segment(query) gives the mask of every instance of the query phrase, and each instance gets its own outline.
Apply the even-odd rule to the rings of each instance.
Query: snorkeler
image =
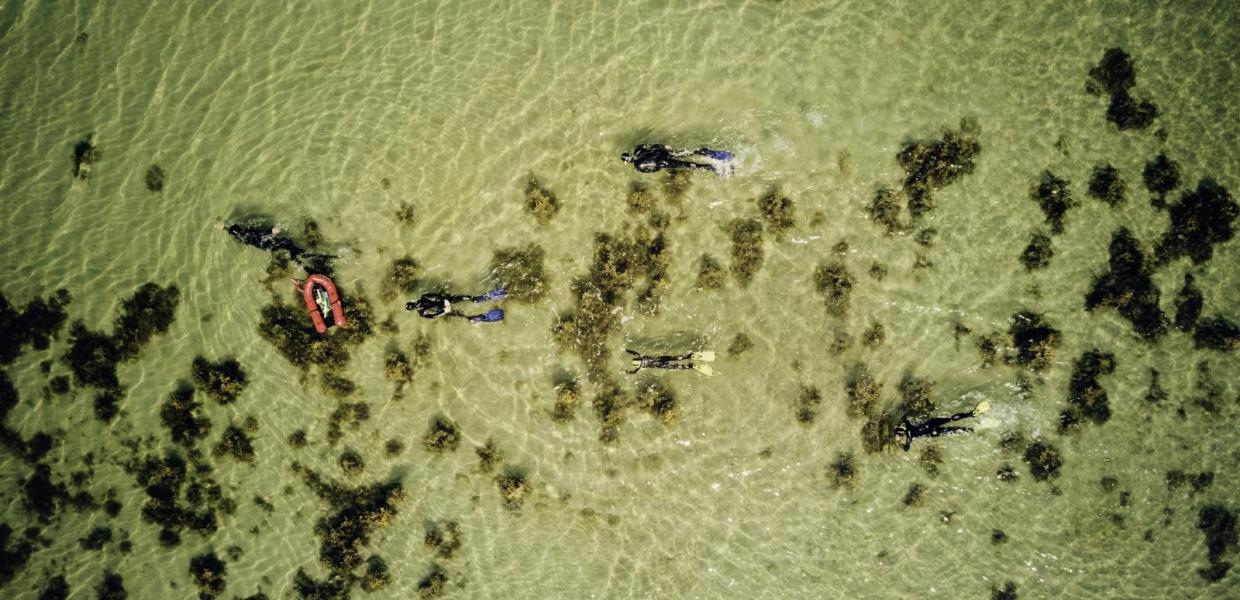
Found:
[[[901,419],[900,423],[894,430],[897,442],[905,452],[909,450],[913,439],[921,437],[933,437],[971,432],[972,427],[946,427],[947,424],[967,418],[981,415],[989,410],[990,406],[989,402],[983,401],[968,412],[957,413],[946,417],[937,417],[918,424],[911,423],[907,417]]]
[[[504,310],[496,308],[481,314],[469,316],[463,314],[453,307],[453,303],[472,302],[477,303],[502,299],[506,297],[506,290],[498,288],[483,295],[475,296],[444,294],[433,292],[422,295],[417,301],[405,303],[405,309],[411,311],[417,311],[419,315],[425,318],[434,319],[447,316],[463,317],[472,322],[495,322],[502,321],[504,317]]]
[[[700,156],[726,163],[733,158],[729,152],[711,149],[703,147],[696,150],[684,150],[674,151],[661,144],[643,144],[638,146],[630,153],[623,153],[620,158],[626,162],[632,164],[638,172],[647,173],[653,173],[664,169],[673,170],[707,170],[717,173],[722,173],[714,164],[686,161],[681,158],[689,156]]]
[[[673,370],[694,369],[708,376],[713,375],[713,368],[707,363],[714,361],[715,355],[713,351],[694,352],[682,355],[646,356],[626,348],[625,352],[633,356],[631,362],[634,367],[625,372],[629,374],[633,374],[644,368],[669,369]]]

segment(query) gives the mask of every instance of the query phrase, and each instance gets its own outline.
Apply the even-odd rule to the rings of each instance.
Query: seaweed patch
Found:
[[[1151,278],[1152,268],[1148,263],[1138,241],[1127,229],[1122,227],[1113,233],[1109,251],[1110,255],[1109,262],[1110,270],[1096,278],[1092,288],[1085,298],[1085,310],[1092,311],[1100,307],[1117,309],[1122,316],[1131,322],[1138,334],[1145,340],[1154,340],[1166,332],[1167,320],[1159,305],[1160,291]]]
[[[535,218],[540,225],[546,225],[560,211],[560,202],[554,193],[542,186],[535,176],[531,175],[527,181],[525,192],[525,207]]]
[[[801,391],[796,404],[796,418],[798,422],[805,424],[813,423],[822,402],[822,396],[818,388],[814,386],[802,386]]]
[[[159,192],[163,190],[166,179],[166,175],[164,171],[158,164],[150,166],[144,177],[146,188],[152,192]]]
[[[780,240],[788,230],[795,226],[795,203],[778,188],[774,188],[757,200],[757,205],[760,214],[767,224],[767,231]]]
[[[742,287],[747,287],[761,268],[764,261],[763,232],[762,225],[757,219],[747,218],[738,218],[729,222],[725,228],[732,241],[732,256],[731,271],[738,284]]]
[[[1186,255],[1197,266],[1209,260],[1213,255],[1213,246],[1230,240],[1234,234],[1232,224],[1240,213],[1240,208],[1227,190],[1212,179],[1202,179],[1194,191],[1184,193],[1179,201],[1169,207],[1170,225],[1155,247],[1155,257],[1158,264],[1162,265]]]
[[[1199,574],[1205,580],[1213,582],[1221,580],[1229,571],[1233,564],[1222,559],[1223,555],[1236,549],[1237,543],[1236,514],[1223,505],[1215,503],[1204,506],[1198,512],[1198,527],[1205,537],[1210,567],[1197,570]]]
[[[1022,252],[1020,259],[1021,264],[1029,271],[1043,269],[1047,267],[1054,255],[1051,237],[1040,231],[1036,231],[1031,234],[1029,243]]]
[[[226,565],[213,551],[192,557],[188,569],[199,591],[198,595],[201,600],[211,600],[222,594],[226,586],[225,578],[226,572]]]
[[[246,374],[239,363],[233,358],[224,359],[217,363],[213,363],[198,355],[192,362],[191,379],[195,387],[204,392],[219,404],[230,404],[243,392],[248,382]]]
[[[1153,159],[1147,162],[1143,169],[1143,182],[1146,188],[1151,194],[1151,204],[1157,208],[1166,208],[1166,195],[1175,189],[1181,183],[1181,178],[1179,164],[1161,152]]]
[[[1109,420],[1111,413],[1107,393],[1098,380],[1100,376],[1115,373],[1115,359],[1113,354],[1092,349],[1082,354],[1074,363],[1069,386],[1068,402],[1070,406],[1061,412],[1059,426],[1060,433],[1074,429],[1082,422],[1087,420],[1097,424],[1102,424]]]
[[[23,347],[28,345],[37,350],[43,350],[49,347],[51,338],[57,335],[68,317],[65,308],[71,301],[71,294],[66,289],[60,289],[46,299],[36,297],[26,304],[20,311],[10,304],[7,298],[0,292],[0,330],[4,331],[7,338],[6,343],[0,345],[0,365],[10,364],[22,353]]]
[[[546,297],[550,287],[548,276],[544,268],[545,252],[541,246],[531,243],[521,247],[501,248],[496,249],[490,263],[491,276],[499,286],[505,289],[509,298],[515,301],[526,302],[539,301]]]
[[[1060,339],[1060,332],[1044,320],[1041,315],[1026,310],[1012,315],[1009,332],[1016,354],[1008,359],[1012,362],[1037,372],[1045,371],[1053,362]]]
[[[1101,61],[1089,70],[1089,80],[1086,85],[1086,90],[1095,95],[1102,95],[1104,91],[1110,98],[1106,116],[1107,120],[1115,124],[1119,130],[1146,129],[1158,115],[1158,108],[1148,100],[1134,98],[1129,91],[1136,83],[1136,72],[1131,58],[1122,48],[1110,48],[1105,51]]]
[[[906,174],[903,183],[903,192],[907,199],[907,204],[910,214],[914,220],[920,219],[934,209],[933,195],[935,191],[953,183],[963,176],[972,173],[975,167],[974,158],[982,148],[976,137],[976,125],[971,121],[962,119],[960,131],[945,131],[940,139],[906,142],[897,153],[897,160]]]
[[[1058,448],[1047,442],[1038,439],[1025,449],[1024,460],[1029,466],[1031,475],[1038,481],[1045,481],[1059,476],[1059,471],[1063,462]]]
[[[813,279],[816,290],[823,296],[828,314],[841,318],[845,317],[847,313],[849,300],[856,280],[841,260],[836,259],[830,262],[820,264],[815,270]]]
[[[1176,328],[1182,331],[1192,331],[1196,326],[1200,317],[1204,301],[1203,293],[1194,285],[1194,277],[1190,274],[1185,272],[1184,283],[1175,300],[1175,310],[1174,324]]]
[[[1069,181],[1059,178],[1049,171],[1045,171],[1041,176],[1038,183],[1032,187],[1030,194],[1032,199],[1038,203],[1044,214],[1052,235],[1062,234],[1064,230],[1064,219],[1068,210],[1076,206],[1077,202],[1072,198],[1069,188]]]
[[[574,380],[569,380],[557,384],[554,388],[556,399],[552,415],[554,421],[562,423],[570,421],[575,418],[577,408],[580,401],[580,385],[578,381]]]
[[[1116,168],[1109,164],[1095,166],[1089,180],[1087,194],[1091,197],[1099,200],[1112,207],[1120,206],[1127,200],[1127,186]]]
[[[437,453],[448,453],[456,450],[460,443],[461,435],[455,424],[445,416],[436,416],[433,420],[427,433],[423,440],[424,447],[429,451]]]

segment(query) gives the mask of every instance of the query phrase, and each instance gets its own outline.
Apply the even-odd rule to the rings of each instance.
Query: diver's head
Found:
[[[623,162],[630,163],[634,162],[636,157],[630,153],[626,152],[621,154],[621,158]]]
[[[411,311],[416,310],[417,306],[415,302],[406,302],[405,304],[405,308],[407,311]]]

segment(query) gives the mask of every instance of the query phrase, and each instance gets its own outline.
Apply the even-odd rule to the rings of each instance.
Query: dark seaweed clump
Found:
[[[165,183],[166,175],[163,169],[158,165],[152,165],[147,171],[145,175],[145,184],[147,189],[152,192],[159,192],[163,190]]]
[[[844,317],[847,313],[849,300],[856,280],[841,260],[835,260],[831,262],[819,264],[814,273],[814,282],[815,288],[823,297],[828,313],[837,317]]]
[[[847,409],[847,415],[855,417],[868,416],[873,414],[881,399],[882,385],[874,380],[865,364],[859,362],[853,369],[846,383],[846,390],[849,403]]]
[[[943,464],[944,460],[939,446],[934,444],[928,444],[923,449],[918,460],[919,465],[923,468],[930,477],[937,477],[939,470],[939,466]]]
[[[1169,491],[1175,491],[1187,485],[1192,488],[1192,493],[1199,493],[1212,485],[1216,474],[1210,471],[1199,472],[1195,474],[1189,473],[1177,469],[1167,471],[1166,476],[1167,487]]]
[[[347,290],[341,289],[342,306],[348,323],[346,327],[334,328],[325,335],[317,334],[302,305],[295,307],[287,304],[275,303],[263,307],[260,312],[259,335],[270,343],[293,365],[304,370],[315,364],[325,372],[334,374],[342,370],[350,358],[349,349],[365,340],[372,332],[373,313],[368,302],[362,297],[349,294]]]
[[[510,510],[520,509],[531,490],[525,474],[517,470],[509,468],[504,472],[496,476],[495,480],[504,503],[504,507]]]
[[[245,430],[234,425],[230,425],[223,433],[220,440],[211,451],[214,456],[228,455],[243,462],[252,462],[255,455],[252,439]]]
[[[68,495],[63,485],[52,480],[51,468],[47,465],[41,463],[36,465],[33,473],[27,478],[22,487],[24,496],[23,507],[36,514],[41,521],[48,521],[55,513],[59,505]]]
[[[192,557],[189,566],[189,572],[198,588],[200,600],[211,600],[224,592],[226,583],[224,578],[226,574],[226,565],[212,551]]]
[[[84,537],[78,540],[80,547],[87,550],[100,550],[108,542],[112,541],[113,533],[110,528],[101,526],[94,528]]]
[[[1030,241],[1020,256],[1020,261],[1025,268],[1030,271],[1046,268],[1049,264],[1054,255],[1051,237],[1040,231],[1036,231],[1031,234]]]
[[[714,256],[704,253],[702,253],[699,263],[699,268],[696,287],[700,289],[721,289],[725,286],[727,270]]]
[[[448,576],[438,564],[432,564],[430,572],[418,582],[418,593],[420,598],[425,599],[433,598],[442,595],[448,582]]]
[[[483,473],[489,473],[494,471],[503,461],[503,454],[493,439],[488,438],[484,445],[475,448],[475,452],[479,460],[478,470]]]
[[[936,407],[932,397],[935,383],[929,379],[906,375],[898,386],[902,401],[900,407],[900,411],[905,417],[915,420],[920,420],[928,418],[934,413]]]
[[[514,301],[533,302],[545,298],[549,290],[549,280],[544,268],[545,250],[540,246],[531,243],[522,247],[500,248],[495,250],[490,266],[492,276],[499,286],[505,289],[509,298]]]
[[[444,453],[455,451],[459,445],[461,436],[455,424],[448,418],[441,416],[437,416],[433,420],[427,434],[422,441],[424,446],[429,452]]]
[[[369,592],[377,591],[387,586],[391,580],[390,570],[385,560],[380,555],[371,555],[366,562],[366,569],[361,579],[361,586],[364,591]]]
[[[1240,327],[1220,316],[1204,318],[1200,320],[1194,333],[1194,347],[1201,349],[1210,349],[1225,352],[1229,352],[1240,346]]]
[[[160,406],[160,417],[164,427],[168,429],[171,438],[174,443],[187,447],[195,445],[199,439],[206,437],[209,433],[212,425],[210,419],[201,414],[202,403],[194,399],[194,388],[182,384],[170,394],[169,399]]]
[[[420,282],[418,278],[420,274],[420,265],[412,256],[404,256],[394,260],[389,266],[386,282],[401,292],[408,294],[415,293],[418,289]]]
[[[1037,481],[1045,481],[1059,476],[1059,470],[1062,465],[1062,461],[1058,448],[1042,440],[1038,440],[1029,445],[1024,452],[1024,460],[1029,466],[1031,474]]]
[[[424,544],[435,552],[441,558],[450,560],[461,544],[458,522],[448,520],[439,522],[427,522]]]
[[[193,360],[191,378],[195,387],[205,392],[213,399],[220,404],[230,404],[243,392],[248,382],[246,374],[239,363],[233,358],[224,359],[217,363],[213,363],[202,357],[198,356]]]
[[[1001,586],[993,586],[991,592],[991,600],[1018,600],[1017,587],[1015,583],[1011,581],[1007,581]],[[1005,535],[1003,539],[1007,539]]]
[[[414,372],[413,367],[407,355],[403,352],[399,350],[389,350],[385,356],[384,363],[384,368],[385,378],[390,382],[396,383],[398,388],[402,388],[413,380]]]
[[[831,464],[829,473],[834,487],[851,487],[855,486],[858,475],[858,467],[852,453],[848,452],[842,452],[837,455],[835,459]]]
[[[124,586],[122,576],[118,574],[110,572],[106,572],[102,580],[96,587],[96,594],[97,600],[127,600],[127,592]]]
[[[31,555],[34,551],[34,547],[30,540],[12,538],[12,528],[6,523],[0,523],[0,586],[5,586],[15,578],[25,567]]]
[[[728,223],[726,229],[732,241],[732,258],[731,271],[738,284],[742,287],[747,287],[755,275],[761,268],[764,261],[763,232],[761,223],[755,219],[737,218]]]
[[[396,506],[408,497],[399,481],[379,482],[368,485],[350,487],[328,482],[313,471],[296,464],[293,468],[301,474],[307,486],[322,500],[330,505],[330,514],[318,520],[313,531],[321,541],[319,559],[331,571],[326,581],[316,581],[300,569],[295,583],[302,598],[326,598],[347,597],[349,587],[365,578],[354,573],[364,563],[360,551],[369,544],[371,534],[375,529],[389,525],[397,514]]]
[[[0,330],[4,331],[7,339],[0,347],[0,365],[11,364],[22,352],[24,346],[29,345],[38,351],[49,348],[51,338],[57,335],[67,318],[65,307],[72,301],[68,290],[60,289],[46,299],[35,297],[20,311],[11,305],[4,295],[0,293]]]
[[[580,402],[580,384],[575,380],[570,380],[559,383],[555,386],[556,400],[552,414],[553,420],[561,423],[570,421],[575,418],[577,408]]]
[[[1115,124],[1120,130],[1143,129],[1149,126],[1158,114],[1158,108],[1148,100],[1132,98],[1130,90],[1136,83],[1135,70],[1130,56],[1121,48],[1110,48],[1105,51],[1100,62],[1089,70],[1089,78],[1086,88],[1091,94],[1100,95],[1104,92],[1111,97],[1106,116],[1107,120]]]
[[[1199,569],[1198,573],[1205,579],[1212,582],[1221,580],[1229,571],[1233,564],[1220,558],[1224,553],[1235,550],[1237,546],[1236,514],[1223,505],[1219,504],[1210,504],[1202,507],[1199,511],[1198,527],[1205,536],[1210,567]]]
[[[1113,207],[1123,204],[1126,200],[1127,189],[1126,184],[1115,167],[1109,164],[1096,166],[1091,175],[1088,186],[1088,196],[1100,200]]]
[[[822,397],[818,388],[814,386],[802,386],[801,393],[797,402],[796,418],[798,422],[805,424],[810,424],[815,420],[819,408],[822,402]]]
[[[754,344],[750,338],[745,333],[737,333],[730,344],[727,351],[730,356],[738,356],[753,348]]]
[[[1154,340],[1166,332],[1167,320],[1159,305],[1160,291],[1151,278],[1152,269],[1134,236],[1125,228],[1120,227],[1113,235],[1109,250],[1110,256],[1110,270],[1095,279],[1093,287],[1085,299],[1085,309],[1091,311],[1100,307],[1117,309],[1123,317],[1130,321],[1140,336],[1147,340]]]
[[[179,302],[179,289],[174,285],[161,287],[153,283],[147,283],[138,288],[134,295],[122,301],[121,314],[114,320],[114,333],[110,336],[87,329],[81,321],[75,322],[70,328],[70,347],[62,359],[70,368],[78,385],[118,391],[120,387],[116,372],[116,364],[136,358],[142,348],[154,335],[165,333],[175,318],[175,310]]]
[[[37,600],[67,600],[71,591],[66,579],[61,575],[57,575],[49,578]],[[0,577],[0,585],[6,583]],[[4,564],[4,561],[0,561],[0,565]]]
[[[653,207],[655,203],[655,196],[642,183],[634,183],[631,188],[626,198],[626,202],[630,211],[636,213],[642,213],[649,212]]]
[[[1169,210],[1170,222],[1169,227],[1155,247],[1155,256],[1158,264],[1164,264],[1183,256],[1189,257],[1194,264],[1199,265],[1209,260],[1213,255],[1213,246],[1230,240],[1234,234],[1232,223],[1240,213],[1240,207],[1233,200],[1229,192],[1212,179],[1202,179],[1195,191],[1185,193]]]
[[[1176,311],[1174,321],[1176,328],[1182,331],[1192,331],[1196,326],[1202,310],[1204,301],[1203,294],[1194,284],[1194,277],[1187,272],[1184,276],[1184,283],[1175,300]]]
[[[1086,420],[1100,425],[1108,421],[1111,415],[1107,393],[1098,380],[1099,376],[1112,374],[1116,368],[1114,354],[1097,350],[1091,350],[1084,353],[1075,361],[1069,385],[1068,401],[1070,406],[1061,413],[1059,427],[1061,432],[1073,429]]]
[[[95,163],[102,159],[103,153],[98,147],[93,144],[92,139],[88,136],[87,138],[79,141],[75,144],[72,155],[73,171],[73,176],[83,180],[88,179]]]
[[[535,217],[539,224],[545,225],[560,211],[560,202],[553,192],[543,187],[532,174],[527,183],[525,191],[526,209]]]
[[[915,482],[910,485],[910,486],[902,500],[902,503],[906,506],[914,507],[922,505],[924,503],[925,495],[925,488],[922,484]]]
[[[774,188],[756,201],[760,213],[767,224],[769,232],[780,238],[790,229],[795,226],[795,203],[778,188]]]
[[[19,402],[19,396],[17,391],[6,371],[0,370],[0,422],[4,421],[8,414]]]
[[[667,426],[675,425],[679,418],[680,412],[676,398],[671,388],[659,380],[653,380],[639,384],[634,397],[636,406],[640,407]]]
[[[365,468],[364,460],[358,452],[352,449],[346,449],[340,456],[338,460],[339,465],[343,473],[347,476],[352,477],[360,475],[364,472]]]
[[[1016,355],[1011,359],[1014,363],[1024,366],[1036,372],[1044,371],[1052,364],[1060,338],[1060,332],[1046,323],[1041,315],[1026,310],[1012,316],[1009,331],[1013,345],[1016,349]]]
[[[900,221],[900,207],[897,201],[897,194],[888,187],[883,186],[876,190],[874,197],[866,208],[866,213],[869,219],[884,227],[887,235],[893,235],[904,230],[905,226]]]
[[[975,129],[962,120],[960,132],[946,131],[941,139],[924,141],[911,141],[904,144],[897,154],[897,159],[906,174],[903,184],[903,190],[906,196],[909,212],[914,219],[919,219],[934,209],[933,192],[953,183],[963,176],[973,172],[975,155],[980,152],[981,146],[975,136]]]
[[[1176,188],[1181,180],[1180,169],[1177,162],[1168,158],[1165,154],[1161,153],[1145,164],[1143,171],[1143,180],[1145,187],[1152,193],[1151,204],[1158,208],[1164,208],[1167,194]]]
[[[343,437],[344,428],[355,430],[359,428],[362,422],[369,420],[369,405],[363,402],[352,403],[344,402],[339,404],[330,416],[327,437],[328,442],[333,445]]]
[[[208,505],[224,508],[232,502],[223,496],[221,487],[209,478],[210,467],[200,463],[189,465],[176,451],[169,451],[162,457],[149,457],[126,466],[146,492],[148,497],[141,510],[141,517],[148,522],[161,526],[160,543],[166,545],[174,545],[180,542],[180,531],[187,528],[202,535],[208,535],[216,531],[218,526],[216,513]],[[181,504],[182,494],[188,506]]]
[[[1064,230],[1064,218],[1067,211],[1077,205],[1069,190],[1069,181],[1059,178],[1049,171],[1045,171],[1041,176],[1038,184],[1031,189],[1031,198],[1038,203],[1044,214],[1052,235],[1062,234]]]

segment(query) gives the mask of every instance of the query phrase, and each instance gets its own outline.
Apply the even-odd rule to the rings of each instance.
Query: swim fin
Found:
[[[503,288],[497,288],[490,291],[483,295],[473,298],[473,301],[478,302],[498,300],[506,298],[506,290]]]
[[[695,362],[691,363],[693,369],[694,369],[706,376],[711,376],[714,374],[712,365],[707,364]]]
[[[983,401],[976,405],[972,412],[972,416],[978,416],[983,414],[989,411],[990,407],[990,403],[987,401]]]
[[[704,147],[698,150],[699,154],[721,161],[731,161],[734,157],[730,152],[721,150],[715,150]]]
[[[691,359],[696,360],[711,362],[715,360],[715,351],[702,351],[700,352],[695,352],[691,353]]]
[[[504,310],[497,308],[488,311],[485,313],[469,317],[469,322],[498,322],[504,320]]]

